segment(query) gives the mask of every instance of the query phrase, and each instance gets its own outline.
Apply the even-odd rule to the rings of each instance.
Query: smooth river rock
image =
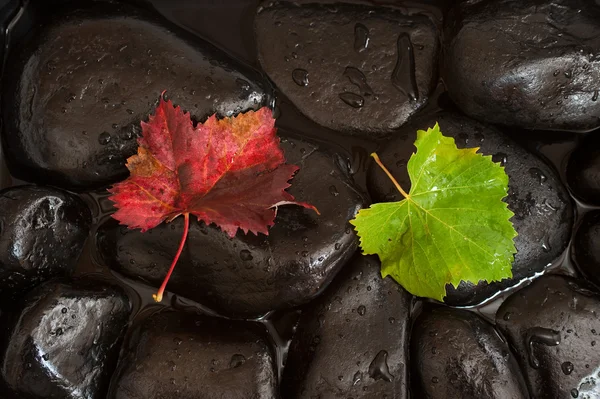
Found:
[[[533,0],[484,0],[458,2],[446,19],[442,77],[451,97],[466,114],[486,122],[517,126],[530,129],[588,131],[600,126],[600,106],[598,81],[600,77],[600,8],[596,2],[583,0],[560,0],[548,2]]]
[[[0,191],[0,307],[11,304],[14,298],[21,296],[25,290],[53,277],[68,275],[74,270],[86,239],[88,235],[92,218],[90,210],[82,200],[71,194],[58,189],[35,186],[17,186]]]
[[[27,41],[12,52],[4,75],[2,112],[3,120],[2,130],[8,164],[13,175],[25,180],[79,190],[94,188],[112,183],[128,175],[124,160],[136,151],[141,120],[146,120],[157,104],[160,95],[165,89],[170,98],[199,121],[216,112],[223,116],[261,107],[270,102],[267,86],[259,81],[254,73],[235,63],[210,45],[170,25],[153,13],[115,2],[91,2],[74,7],[70,2],[68,10],[55,11],[29,36]]]
[[[109,380],[117,361],[122,336],[126,327],[130,310],[129,300],[121,290],[98,281],[86,280],[72,283],[50,282],[33,291],[14,310],[14,320],[8,323],[10,332],[0,351],[0,384],[9,390],[3,398],[13,399],[53,398],[68,399],[105,399]]]
[[[269,2],[260,7],[255,20],[255,29],[259,61],[267,74],[286,97],[290,99],[301,112],[314,121],[331,129],[374,137],[387,133],[401,126],[411,115],[424,106],[437,82],[437,60],[439,49],[438,31],[429,18],[416,12],[409,15],[398,9],[346,4],[325,5],[284,2]]]
[[[472,312],[444,307],[426,307],[422,314],[418,317],[412,330],[411,349],[411,357],[413,381],[412,392],[415,397],[426,399],[445,399],[450,398],[473,399],[528,399],[529,395],[517,361],[511,352],[504,338],[500,336],[493,326]]]
[[[379,154],[382,161],[399,182],[406,192],[411,188],[406,163],[415,149],[416,130],[432,127],[438,121],[443,134],[454,138],[459,148],[472,147],[480,147],[483,155],[492,155],[492,160],[501,163],[509,177],[509,189],[506,201],[510,210],[515,214],[511,220],[518,234],[514,241],[517,251],[513,265],[513,278],[490,284],[483,282],[476,284],[462,282],[456,289],[448,284],[445,302],[452,305],[473,305],[481,302],[503,289],[516,284],[522,279],[530,277],[543,270],[563,253],[569,242],[573,220],[573,209],[568,192],[561,182],[556,172],[542,160],[493,128],[459,115],[445,112],[420,117],[408,124],[395,134],[395,138],[383,145]],[[369,169],[367,182],[373,202],[402,200],[402,196],[383,172],[376,164],[372,163]]]
[[[111,384],[108,399],[226,399],[279,399],[275,361],[264,326],[251,322],[230,321],[181,312],[163,311],[152,315],[130,331],[126,340],[123,353]]]
[[[502,333],[506,336],[518,359],[527,381],[532,398],[539,399],[574,398],[591,399],[600,397],[600,352],[596,346],[600,341],[600,295],[583,281],[560,275],[547,275],[540,278],[527,287],[513,294],[502,304],[496,315],[496,323]]]
[[[244,317],[255,317],[274,310],[287,308],[303,304],[320,294],[357,248],[356,235],[348,222],[362,206],[365,200],[353,185],[347,171],[340,164],[337,157],[310,143],[289,138],[282,141],[287,161],[300,167],[288,190],[296,199],[314,204],[322,214],[296,206],[280,206],[275,224],[269,231],[269,236],[238,233],[234,240],[213,225],[209,226],[199,223],[192,217],[187,243],[167,288],[171,292],[199,302],[223,314]],[[164,278],[179,244],[183,229],[183,219],[179,218],[168,224],[164,223],[145,233],[128,229],[112,221],[100,227],[97,236],[97,246],[105,264],[130,277],[143,280],[157,288]]]
[[[593,283],[600,287],[600,211],[596,210],[585,214],[579,223],[573,237],[570,254],[574,263],[581,272]]]
[[[282,382],[282,397],[292,399],[376,398],[399,399],[408,398],[408,345],[412,296],[390,278],[381,279],[380,264],[376,258],[358,255],[344,269],[323,295],[304,310],[290,347]]]
[[[567,182],[574,196],[585,203],[596,206],[600,205],[600,137],[597,131],[589,135],[579,143],[577,147],[570,155],[566,170]]]

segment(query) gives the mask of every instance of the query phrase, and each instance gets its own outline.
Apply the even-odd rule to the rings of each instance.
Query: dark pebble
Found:
[[[216,112],[223,116],[261,107],[269,102],[269,96],[254,74],[239,66],[208,44],[167,24],[154,14],[121,3],[92,2],[80,9],[69,4],[69,11],[56,11],[10,56],[4,78],[3,136],[9,168],[13,175],[28,181],[57,185],[68,189],[81,190],[107,185],[128,176],[124,161],[136,151],[141,119],[145,120],[153,112],[161,93],[166,90],[169,97],[195,118],[201,120]]]
[[[25,398],[96,399],[105,398],[111,374],[116,364],[122,336],[126,326],[130,310],[129,301],[121,290],[97,281],[79,281],[72,284],[57,282],[50,282],[33,291],[14,311],[14,320],[10,322],[10,333],[1,350],[1,380],[8,390],[2,398],[17,399]]]
[[[581,141],[576,149],[570,155],[566,171],[567,181],[572,192],[576,197],[587,204],[596,205],[600,205],[600,137],[597,132],[591,134],[585,139]]]
[[[338,158],[307,142],[293,139],[284,139],[282,144],[288,163],[299,165],[300,169],[288,190],[296,199],[314,204],[321,212],[320,216],[314,212],[297,206],[284,206],[279,208],[275,224],[269,231],[269,236],[239,233],[233,240],[213,225],[207,227],[192,217],[187,243],[167,288],[171,292],[197,301],[223,314],[246,317],[259,316],[271,310],[281,309],[303,304],[320,294],[357,248],[356,236],[348,221],[353,218],[364,202],[364,198],[355,188]],[[97,237],[97,246],[106,264],[129,277],[143,280],[158,287],[166,274],[179,243],[183,228],[182,217],[168,224],[163,224],[145,233],[119,226],[113,221],[100,227]]]
[[[541,399],[550,399],[576,397],[583,399],[600,398],[600,386],[597,382],[600,365],[600,353],[595,345],[599,341],[600,323],[600,295],[584,282],[568,277],[556,275],[547,275],[540,278],[527,287],[510,296],[499,309],[496,315],[496,323],[502,333],[506,336],[518,359],[527,381],[532,398]],[[579,395],[571,396],[572,392]]]
[[[428,18],[416,12],[409,16],[397,9],[345,4],[324,5],[275,2],[260,8],[255,21],[255,27],[259,60],[263,68],[279,89],[308,117],[319,124],[336,130],[371,136],[378,136],[398,128],[414,113],[425,105],[437,81],[438,31]]]
[[[574,234],[573,241],[571,248],[571,258],[580,271],[593,283],[600,286],[600,211],[597,210],[586,213],[581,220]]]
[[[496,331],[493,326],[472,312],[442,307],[427,307],[416,321],[412,331],[411,352],[414,397],[433,399],[459,398],[464,399],[528,399],[529,395],[517,361],[505,341]]]
[[[85,203],[76,196],[57,189],[32,186],[19,186],[0,191],[0,306],[10,305],[12,297],[21,295],[25,290],[53,277],[69,275],[74,269],[89,231],[91,222],[91,212]]]
[[[483,282],[476,284],[462,282],[456,289],[448,284],[445,302],[452,305],[473,305],[481,302],[503,289],[514,285],[523,279],[530,277],[543,270],[559,257],[566,248],[569,242],[573,220],[573,211],[568,192],[553,169],[540,159],[495,129],[465,117],[449,113],[438,113],[419,118],[403,127],[392,141],[385,144],[379,155],[382,161],[396,178],[406,192],[411,188],[406,165],[411,155],[415,150],[414,144],[417,130],[433,127],[437,120],[443,134],[454,138],[459,148],[480,147],[483,155],[492,155],[492,161],[501,163],[509,177],[508,206],[515,214],[511,220],[518,234],[514,241],[517,251],[512,269],[513,278],[490,284]],[[377,164],[372,163],[369,170],[368,185],[374,202],[387,201],[398,201],[403,198]]]
[[[408,398],[408,342],[409,336],[411,296],[390,278],[381,279],[380,265],[375,257],[364,257],[359,255],[345,268],[322,296],[304,311],[291,344],[282,383],[282,396],[286,398],[390,398],[401,399]]]
[[[560,0],[551,2],[499,0],[460,1],[448,15],[445,26],[444,60],[442,70],[443,79],[450,96],[465,113],[482,121],[522,127],[527,129],[588,131],[600,126],[600,104],[598,100],[600,72],[598,56],[600,49],[600,9],[596,3],[584,0]]]
[[[265,328],[258,323],[229,321],[181,312],[167,311],[154,314],[133,328],[128,335],[121,358],[111,384],[109,399],[137,399],[141,398],[172,399],[214,399],[219,398],[252,399],[278,399],[277,377],[273,352],[269,345]]]

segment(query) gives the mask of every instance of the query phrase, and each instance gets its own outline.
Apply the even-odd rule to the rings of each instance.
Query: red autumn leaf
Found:
[[[271,111],[267,108],[219,120],[213,114],[205,122],[194,127],[190,115],[161,97],[159,104],[147,123],[142,122],[142,137],[138,139],[138,152],[126,161],[131,175],[122,182],[115,184],[109,191],[117,209],[112,217],[132,229],[140,228],[143,233],[164,221],[170,222],[179,215],[185,216],[185,227],[180,245],[166,278],[154,299],[160,303],[166,285],[184,246],[189,226],[189,213],[208,224],[215,223],[232,238],[238,230],[268,235],[268,228],[274,224],[277,205],[295,204],[316,210],[314,206],[304,203],[294,202],[294,197],[284,190],[290,186],[288,182],[299,168],[294,165],[285,164],[284,156],[280,147]]]

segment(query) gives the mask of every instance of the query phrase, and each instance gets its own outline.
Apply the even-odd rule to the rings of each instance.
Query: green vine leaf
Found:
[[[381,260],[383,277],[389,275],[414,295],[436,299],[442,301],[446,294],[446,284],[452,284],[455,288],[462,280],[477,283],[481,280],[490,282],[512,277],[511,267],[516,249],[513,240],[517,233],[509,219],[514,215],[502,200],[507,195],[508,179],[503,167],[477,152],[479,148],[457,149],[453,138],[443,136],[437,123],[434,127],[417,132],[416,148],[407,165],[411,184],[411,191],[407,194],[381,162],[376,154],[371,154],[405,198],[400,202],[376,203],[360,211],[352,222],[360,238],[360,244],[364,254],[377,254]]]

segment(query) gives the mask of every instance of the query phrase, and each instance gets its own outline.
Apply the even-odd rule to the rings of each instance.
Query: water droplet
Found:
[[[252,253],[248,250],[245,249],[240,251],[240,258],[244,261],[251,261],[253,258]]]
[[[109,143],[111,140],[111,135],[107,132],[102,132],[98,137],[98,141],[101,145],[105,145]]]
[[[369,31],[367,27],[360,23],[356,23],[354,30],[354,47],[355,51],[360,52],[364,51],[368,46],[370,38],[369,37]]]
[[[395,377],[390,373],[389,368],[387,361],[388,353],[384,350],[380,350],[377,354],[369,366],[368,372],[370,377],[376,380],[382,379],[386,381],[391,382]]]
[[[339,94],[339,98],[347,104],[354,108],[359,108],[363,107],[364,103],[364,98],[361,96],[354,93],[346,92]]]
[[[65,307],[66,308],[62,308],[61,311],[62,314],[66,314],[68,311],[69,310]]]
[[[362,380],[363,376],[361,372],[359,371],[358,371],[354,374],[353,379],[353,385],[355,385],[359,383]]]
[[[309,82],[308,77],[308,73],[306,70],[297,68],[292,71],[292,78],[297,85],[302,86],[307,86]]]
[[[438,384],[437,383],[439,382],[439,378],[434,376],[433,378],[432,376],[432,383]]]
[[[540,185],[543,185],[547,179],[547,177],[540,169],[533,167],[535,168],[530,168],[529,171],[530,175],[538,180]]]
[[[563,372],[565,375],[569,375],[573,372],[574,368],[574,366],[572,362],[566,361],[561,364],[561,368]]]
[[[408,97],[410,101],[418,101],[418,91],[415,74],[415,63],[413,46],[410,37],[406,32],[399,35],[397,42],[397,61],[391,77],[392,83],[397,89]]]
[[[432,347],[431,351],[433,355],[436,355],[438,352],[436,347]]]
[[[498,163],[500,163],[501,166],[505,166],[507,162],[507,154],[503,153],[504,152],[500,152],[495,154],[492,156],[492,161]]]
[[[177,367],[176,363],[173,361],[171,360],[167,362],[168,366],[171,371],[175,371]]]
[[[334,246],[335,250],[339,250],[341,248],[341,244],[340,243],[336,243]]]
[[[48,361],[49,360],[49,356],[48,354],[44,354],[42,357],[42,358],[44,361]]]
[[[555,76],[555,77],[559,75],[560,74],[560,70],[556,70],[553,72],[553,76]]]
[[[551,329],[540,327],[534,327],[527,330],[526,339],[526,347],[529,357],[529,362],[532,367],[537,369],[540,365],[539,361],[534,355],[533,351],[533,347],[534,343],[537,343],[549,346],[555,346],[560,344],[561,338],[559,332]]]
[[[366,313],[366,307],[364,305],[360,305],[357,309],[358,314],[362,316],[364,316]]]
[[[369,85],[368,85],[366,77],[359,69],[352,67],[346,67],[343,75],[348,78],[351,83],[357,86],[359,90],[362,94],[366,96],[375,94]]]
[[[388,320],[390,324],[394,324],[396,320],[395,319],[394,317],[389,317]]]
[[[317,319],[320,327],[323,327],[325,323],[325,316],[321,314],[322,315],[319,315]]]
[[[544,235],[544,236],[542,239],[541,245],[544,252],[548,253],[549,252],[553,249],[552,248],[549,243],[549,239],[547,235]]]
[[[329,187],[329,190],[330,194],[336,197],[340,194],[334,184]]]
[[[246,359],[242,354],[234,354],[231,359],[230,362],[229,367],[231,368],[235,368],[239,367],[245,363]]]
[[[592,101],[597,101],[599,94],[598,90],[595,90],[592,97]]]
[[[504,320],[506,321],[510,320],[511,316],[512,316],[512,312],[506,312],[503,317]]]
[[[570,78],[572,77],[572,72],[570,71],[565,71],[564,74],[565,77],[569,79]]]
[[[570,393],[573,399],[574,398],[578,398],[579,394],[579,393],[578,389],[574,388],[570,391]]]

